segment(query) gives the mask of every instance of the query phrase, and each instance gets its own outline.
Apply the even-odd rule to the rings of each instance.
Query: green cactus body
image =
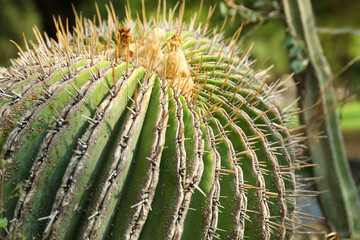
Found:
[[[9,69],[1,69],[0,75],[1,97],[0,107],[1,129],[0,143],[2,156],[1,205],[4,216],[10,220],[8,230],[9,238],[61,239],[289,239],[298,227],[295,218],[295,198],[302,193],[297,189],[294,171],[297,167],[296,159],[299,136],[293,136],[286,126],[290,115],[271,103],[278,85],[265,85],[266,71],[255,71],[246,51],[236,48],[237,31],[233,39],[225,41],[219,33],[207,34],[207,24],[200,26],[194,18],[190,25],[180,24],[181,18],[175,22],[155,22],[133,23],[128,16],[123,26],[139,29],[131,33],[128,28],[121,27],[111,12],[108,21],[96,27],[86,19],[83,24],[77,17],[76,31],[71,35],[58,23],[58,42],[43,38],[37,31],[38,45],[20,54]]]

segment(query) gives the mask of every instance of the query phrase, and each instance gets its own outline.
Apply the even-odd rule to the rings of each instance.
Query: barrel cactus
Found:
[[[304,196],[303,190],[299,190],[294,171],[307,164],[296,160],[301,152],[301,136],[292,134],[287,125],[292,116],[291,110],[281,109],[273,102],[279,84],[266,85],[267,72],[253,69],[254,61],[249,60],[249,48],[242,50],[236,45],[241,29],[230,39],[225,40],[220,30],[208,30],[209,17],[205,23],[200,23],[196,14],[189,24],[182,23],[184,5],[180,6],[179,17],[175,16],[175,10],[170,10],[169,15],[157,16],[148,21],[145,17],[132,21],[128,7],[126,19],[120,24],[110,4],[107,21],[93,21],[77,16],[73,32],[59,20],[55,22],[58,40],[53,40],[34,29],[38,44],[30,44],[25,40],[25,49],[19,47],[19,56],[8,69],[2,68],[0,72],[1,201],[2,213],[9,222],[5,233],[8,238],[53,239],[290,239],[302,228],[297,217],[296,198]]]

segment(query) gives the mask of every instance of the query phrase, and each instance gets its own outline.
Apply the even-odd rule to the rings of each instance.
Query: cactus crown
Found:
[[[9,69],[0,69],[0,87],[2,99],[0,107],[2,168],[2,210],[10,222],[8,235],[16,238],[18,234],[28,237],[48,239],[100,239],[104,238],[129,239],[244,239],[290,239],[301,227],[296,216],[296,198],[304,195],[297,185],[294,170],[304,166],[305,162],[297,160],[302,152],[301,136],[293,135],[286,125],[294,113],[290,110],[280,110],[272,101],[280,84],[266,85],[266,71],[253,70],[254,61],[248,59],[250,46],[243,51],[236,45],[241,29],[230,39],[224,40],[221,31],[209,31],[208,24],[214,8],[209,9],[209,17],[205,23],[199,24],[199,12],[188,25],[182,23],[184,3],[180,7],[179,16],[175,22],[175,10],[170,10],[168,18],[158,16],[150,21],[131,20],[129,7],[124,23],[120,25],[110,4],[107,21],[102,22],[98,13],[99,25],[76,14],[76,25],[72,33],[60,21],[55,21],[58,38],[56,42],[34,29],[38,44],[29,47],[24,37],[26,50],[19,49],[20,55]]]

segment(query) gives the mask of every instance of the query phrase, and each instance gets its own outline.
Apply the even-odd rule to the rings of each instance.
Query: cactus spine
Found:
[[[153,19],[147,22],[132,21],[127,7],[127,18],[121,25],[110,6],[108,20],[96,26],[93,22],[76,16],[76,26],[72,33],[58,21],[58,40],[54,41],[34,30],[39,44],[30,46],[26,43],[26,52],[19,48],[20,55],[9,69],[0,69],[0,83],[2,100],[0,104],[1,130],[0,140],[3,166],[2,173],[2,207],[9,220],[8,237],[18,238],[22,236],[43,239],[214,239],[278,239],[291,238],[300,226],[295,217],[296,197],[304,195],[297,187],[294,170],[307,163],[297,161],[301,137],[292,135],[286,124],[291,117],[291,110],[280,110],[272,101],[280,84],[266,85],[266,71],[253,70],[254,62],[248,59],[249,51],[238,49],[236,43],[241,31],[237,31],[232,39],[224,40],[220,31],[208,32],[208,22],[199,25],[196,15],[189,25],[181,24],[185,5],[180,5],[179,18],[175,21],[174,11],[170,11],[169,20]]]

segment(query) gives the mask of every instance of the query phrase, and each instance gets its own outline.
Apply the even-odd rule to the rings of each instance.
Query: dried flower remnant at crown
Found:
[[[166,41],[167,51],[164,55],[162,51],[162,43],[166,36],[165,31],[159,28],[154,28],[146,39],[143,45],[139,47],[138,51],[131,39],[130,28],[122,27],[117,30],[117,48],[113,50],[112,55],[114,59],[121,59],[126,61],[127,57],[132,58],[135,52],[137,52],[141,62],[145,68],[154,70],[159,76],[163,76],[173,88],[178,89],[182,94],[189,93],[193,85],[190,71],[184,54],[182,50],[183,41],[176,33]],[[148,66],[149,63],[152,66]]]
[[[168,40],[169,52],[174,51],[182,50],[181,49],[183,44],[183,40],[176,34],[175,34]]]
[[[147,57],[151,57],[152,54],[157,61],[159,57],[160,58],[162,58],[158,60],[163,60],[163,54],[161,51],[161,46],[164,39],[166,35],[165,31],[159,28],[154,28],[151,32],[146,40],[145,44],[141,47],[139,51],[139,57],[140,55],[143,59],[145,63],[146,59],[148,61]]]
[[[129,56],[130,58],[133,54],[133,47],[129,45],[131,45],[131,39],[130,28],[122,27],[117,30],[117,39],[118,43],[117,44],[117,48],[113,55],[116,54],[118,58],[122,59],[126,59],[128,53],[129,51]]]
[[[162,51],[161,52],[161,47],[166,35],[165,31],[159,28],[154,28],[149,35],[149,36],[143,46],[140,47],[139,52],[139,56],[141,59],[143,65],[147,67],[147,63],[152,65],[151,69],[154,69],[156,73],[161,74],[163,70],[164,66],[164,55]]]
[[[169,83],[174,87],[181,90],[182,93],[186,93],[192,88],[193,84],[190,71],[184,54],[182,50],[183,42],[181,38],[175,33],[167,42],[168,51],[166,55],[166,78]]]

